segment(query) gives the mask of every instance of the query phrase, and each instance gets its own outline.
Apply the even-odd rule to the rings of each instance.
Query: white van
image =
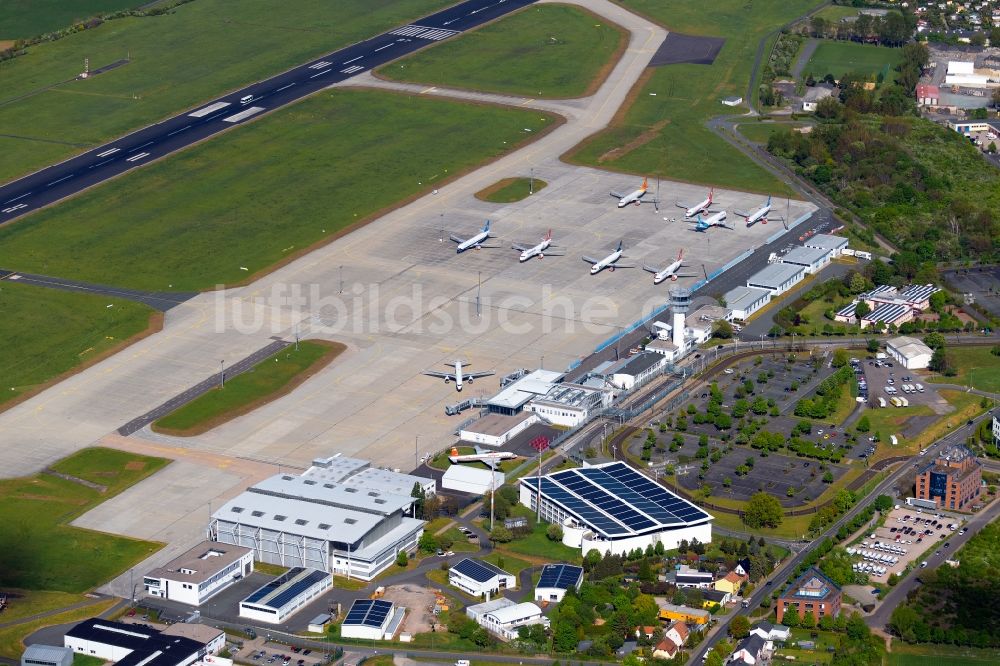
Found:
[[[254,96],[252,95],[245,95],[247,96],[243,96],[240,100],[240,105],[245,105],[250,103],[254,100]]]

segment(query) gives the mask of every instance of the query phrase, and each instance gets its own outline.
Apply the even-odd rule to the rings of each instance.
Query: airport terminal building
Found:
[[[433,495],[437,484],[432,480],[385,470],[372,470],[368,461],[339,457],[313,461],[313,466],[301,475],[279,474],[263,480],[228,502],[213,514],[208,533],[212,540],[253,549],[255,560],[290,567],[304,567],[369,580],[392,564],[400,550],[414,551],[425,522],[412,517],[415,499],[410,494],[415,482]]]
[[[623,462],[615,462],[567,470],[539,477],[522,478],[520,482],[520,502],[534,511],[540,500],[540,515],[542,520],[563,525],[563,544],[580,549],[585,553],[591,549],[619,554],[661,543],[668,549],[678,548],[680,541],[697,539],[703,543],[711,542],[711,515],[687,500],[676,495]]]

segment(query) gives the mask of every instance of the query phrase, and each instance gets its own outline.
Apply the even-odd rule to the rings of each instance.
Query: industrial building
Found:
[[[36,644],[28,646],[22,654],[21,659],[21,666],[72,666],[74,658],[74,651],[68,647],[62,647]]]
[[[448,569],[449,584],[460,589],[473,596],[480,597],[490,594],[496,594],[505,589],[515,589],[517,585],[515,576],[494,565],[484,561],[470,558],[466,558]]]
[[[503,597],[480,604],[467,607],[466,611],[467,615],[488,631],[505,640],[512,640],[518,637],[518,628],[522,626],[541,624],[548,628],[549,620],[543,614],[541,609],[536,604],[529,602],[518,603]]]
[[[615,462],[566,470],[538,477],[522,478],[520,482],[520,502],[540,514],[541,519],[562,525],[564,545],[587,552],[591,549],[618,554],[645,548],[658,542],[668,549],[677,548],[681,540],[710,543],[712,516],[690,502],[676,495],[623,462]]]
[[[886,349],[888,354],[906,369],[920,369],[928,367],[933,355],[933,350],[920,340],[907,336],[901,336],[887,340]]]
[[[963,445],[954,445],[943,450],[936,459],[918,472],[915,483],[917,499],[934,501],[938,508],[954,510],[969,510],[972,503],[980,497],[982,482],[982,466],[971,451]]]
[[[786,588],[777,601],[777,609],[776,620],[780,624],[787,612],[796,612],[800,619],[807,614],[813,615],[817,623],[824,616],[835,617],[840,613],[842,593],[839,587],[817,568],[810,567]]]
[[[64,646],[78,653],[117,663],[121,666],[187,666],[209,654],[207,644],[186,637],[166,635],[154,629],[97,618],[92,618],[80,622],[64,634]]]
[[[442,477],[442,488],[477,495],[483,495],[495,488],[501,487],[505,482],[505,474],[499,471],[463,464],[451,464]]]
[[[802,244],[808,248],[817,248],[829,251],[831,260],[841,256],[848,245],[848,238],[827,234],[817,234],[809,238]]]
[[[510,415],[514,415],[523,411],[528,403],[534,399],[545,396],[557,384],[563,379],[564,374],[548,370],[538,369],[510,383],[494,396],[486,401],[486,408],[492,413]]]
[[[732,315],[733,320],[745,321],[753,314],[765,306],[770,302],[772,294],[771,290],[740,286],[728,291],[723,298]]]
[[[587,421],[592,416],[611,404],[613,394],[601,383],[600,387],[589,386],[579,383],[560,383],[552,386],[547,393],[530,401],[525,408],[551,424],[567,427],[575,427]]]
[[[341,636],[345,638],[354,638],[368,640],[390,640],[398,629],[405,614],[405,609],[396,609],[393,603],[385,600],[377,599],[360,599],[354,601],[351,608],[341,626]]]
[[[784,293],[793,287],[805,277],[805,268],[799,265],[783,263],[774,263],[767,266],[747,279],[747,286],[768,290],[774,296]]]
[[[641,353],[633,356],[610,362],[603,363],[596,367],[592,373],[604,377],[610,384],[619,389],[629,391],[641,386],[660,373],[665,363],[663,356],[651,353]]]
[[[239,603],[239,616],[245,618],[275,624],[281,623],[325,591],[332,587],[332,576],[325,571],[295,567],[261,587]]]
[[[459,432],[460,440],[471,443],[495,447],[500,447],[532,425],[539,422],[540,418],[536,414],[526,411],[510,416],[501,414],[491,413],[461,428]]]
[[[559,564],[546,564],[542,569],[539,581],[535,588],[534,601],[556,603],[561,602],[567,590],[572,588],[579,590],[583,580],[583,567],[561,563]]]
[[[386,470],[371,469],[369,461],[340,457],[314,460],[312,467],[301,475],[280,474],[261,481],[225,504],[213,515],[209,530],[215,541],[252,548],[256,560],[288,567],[307,567],[369,580],[393,563],[400,550],[414,551],[425,522],[412,517],[415,498],[411,496],[414,485],[419,484],[427,495],[435,494],[435,480]]]
[[[853,323],[857,320],[856,309],[858,304],[864,301],[871,311],[858,320],[861,329],[877,324],[898,326],[914,319],[915,316],[929,307],[929,299],[932,294],[941,290],[933,285],[911,285],[898,289],[889,285],[881,285],[870,291],[862,294],[851,303],[836,312],[834,320]]]
[[[253,551],[249,548],[215,542],[203,542],[161,567],[152,570],[144,575],[144,588],[148,595],[197,606],[253,571]]]
[[[796,247],[788,251],[781,259],[781,263],[802,267],[806,274],[815,274],[830,264],[832,253],[829,249],[805,246],[803,247]]]

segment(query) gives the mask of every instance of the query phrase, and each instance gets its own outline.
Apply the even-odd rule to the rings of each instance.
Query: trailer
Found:
[[[879,407],[883,408],[886,407],[886,402],[885,398],[880,396],[879,398],[878,396],[878,401]]]
[[[901,407],[907,407],[908,405],[908,399],[904,397],[899,397],[898,399]]]

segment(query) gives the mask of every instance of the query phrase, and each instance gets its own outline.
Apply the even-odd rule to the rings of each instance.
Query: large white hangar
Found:
[[[563,544],[586,552],[591,549],[619,554],[660,542],[668,549],[676,548],[681,540],[711,542],[711,515],[695,505],[664,488],[621,461],[562,471],[540,477],[522,478],[520,484],[520,502],[532,510],[536,509],[539,486],[541,492],[540,517],[546,521],[562,524],[564,533]]]

